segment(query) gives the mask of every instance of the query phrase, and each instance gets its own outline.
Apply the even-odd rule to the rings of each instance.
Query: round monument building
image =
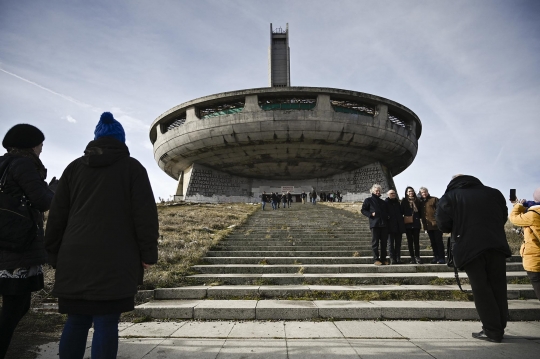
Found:
[[[340,89],[317,87],[290,87],[288,29],[275,31],[270,27],[271,43],[269,53],[270,71],[270,87],[235,91],[210,95],[183,103],[160,115],[151,125],[150,138],[158,166],[178,182],[174,199],[199,202],[257,202],[263,192],[290,192],[298,198],[302,192],[341,192],[344,201],[364,200],[372,184],[378,183],[386,190],[394,186],[392,178],[406,169],[416,157],[422,125],[415,113],[399,103],[370,94]]]

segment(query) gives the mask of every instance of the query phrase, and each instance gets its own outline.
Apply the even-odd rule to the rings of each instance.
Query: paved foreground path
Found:
[[[471,338],[471,333],[480,330],[481,323],[473,321],[358,321],[314,322],[290,321],[202,321],[173,322],[121,323],[120,328],[121,337],[118,358],[134,359],[199,358],[219,359],[232,358],[339,358],[470,358],[479,359],[516,358],[523,359],[540,357],[540,322],[509,322],[503,342],[499,344],[487,342]],[[38,359],[58,359],[58,343],[50,343],[40,347]],[[91,339],[85,357],[90,358]]]

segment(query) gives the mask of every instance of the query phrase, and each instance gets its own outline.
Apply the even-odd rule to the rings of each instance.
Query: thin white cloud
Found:
[[[71,123],[75,123],[77,122],[75,118],[74,118],[70,115],[68,115],[62,118],[64,119]]]
[[[60,97],[72,103],[82,107],[91,109],[99,113],[100,109],[96,107],[71,97],[55,91],[51,89],[13,73],[4,69],[0,67],[0,71],[1,71],[7,74],[37,87],[50,93]]]

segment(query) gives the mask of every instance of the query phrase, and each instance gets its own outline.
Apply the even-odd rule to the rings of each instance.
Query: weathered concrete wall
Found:
[[[385,167],[378,163],[374,163],[356,170],[325,178],[316,178],[305,180],[271,180],[249,179],[230,175],[195,163],[184,175],[184,197],[175,197],[179,199],[183,199],[189,202],[209,202],[213,203],[240,202],[259,202],[264,190],[268,193],[275,192],[281,193],[284,187],[291,188],[291,193],[298,194],[312,191],[314,187],[318,193],[323,192],[340,191],[345,202],[361,201],[370,196],[370,189],[373,184],[380,184],[385,192],[394,185],[392,179]]]
[[[231,174],[246,177],[276,179],[325,177],[353,170],[377,161],[381,162],[394,174],[398,174],[411,163],[417,153],[417,136],[408,128],[399,126],[388,120],[388,104],[378,104],[376,116],[359,114],[335,112],[330,103],[331,94],[318,94],[316,107],[312,110],[278,110],[264,111],[256,103],[256,95],[245,96],[245,107],[242,112],[203,119],[197,119],[194,105],[186,107],[186,123],[163,134],[159,130],[154,146],[154,154],[159,166],[173,178],[178,179],[181,173],[193,163],[199,163]]]
[[[230,175],[226,173],[214,170],[198,164],[193,164],[189,171],[189,181],[185,181],[186,185],[184,200],[191,202],[212,202],[216,203],[229,202],[250,202],[252,197],[251,190],[251,180],[249,179]]]

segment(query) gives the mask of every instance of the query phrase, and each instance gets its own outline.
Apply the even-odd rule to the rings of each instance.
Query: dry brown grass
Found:
[[[505,225],[505,229],[507,240],[509,244],[511,251],[513,255],[519,255],[520,253],[520,247],[524,240],[523,235],[516,232],[515,230],[519,228],[519,227],[514,226],[509,220]]]
[[[237,226],[241,224],[254,212],[260,207],[242,203],[232,204],[186,204],[175,206],[158,206],[158,210],[161,236],[159,240],[159,258],[158,263],[150,268],[145,275],[145,285],[140,289],[152,289],[160,287],[170,287],[181,286],[185,284],[184,277],[190,273],[190,267],[199,262],[208,250],[219,242],[232,230],[231,226]]]

